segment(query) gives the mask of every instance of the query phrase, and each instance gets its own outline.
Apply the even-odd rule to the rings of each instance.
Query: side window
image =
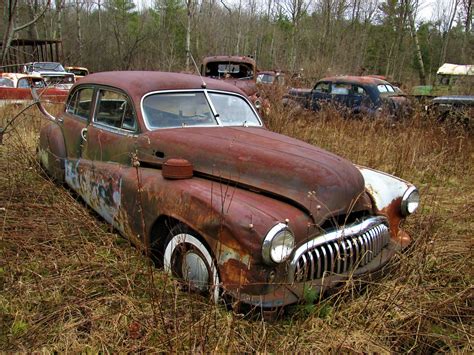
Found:
[[[364,88],[360,86],[355,85],[353,88],[354,92],[355,95],[358,96],[367,96],[367,94]]]
[[[314,89],[315,92],[324,93],[328,93],[331,91],[329,90],[330,86],[329,83],[325,82],[320,82],[322,83],[317,83]]]
[[[70,96],[66,106],[66,112],[82,118],[87,119],[90,117],[91,106],[93,93],[93,88],[83,88],[78,90],[71,96]]]
[[[114,91],[101,89],[99,92],[96,112],[94,121],[111,127],[119,128],[131,131],[135,131],[137,127],[136,119],[133,108],[128,98],[125,94]]]
[[[351,89],[350,85],[343,83],[333,83],[331,86],[331,94],[338,95],[349,95],[350,87]]]

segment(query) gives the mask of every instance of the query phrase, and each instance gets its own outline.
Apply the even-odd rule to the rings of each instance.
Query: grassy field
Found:
[[[269,128],[322,147],[361,164],[389,172],[415,183],[420,190],[423,201],[419,210],[404,226],[415,239],[411,248],[394,260],[395,271],[383,279],[355,288],[351,282],[338,292],[320,301],[292,307],[283,318],[275,322],[264,322],[211,304],[205,298],[181,292],[178,285],[86,207],[68,190],[49,181],[37,166],[34,153],[41,120],[35,109],[28,110],[5,137],[0,154],[0,351],[75,351],[131,352],[142,351],[262,352],[350,351],[363,352],[430,352],[435,351],[472,352],[473,318],[474,138],[463,130],[433,123],[417,114],[405,122],[393,125],[380,121],[350,121],[341,119],[335,112],[313,113],[291,113],[275,105],[267,123]],[[15,109],[0,109],[0,125],[15,115]]]

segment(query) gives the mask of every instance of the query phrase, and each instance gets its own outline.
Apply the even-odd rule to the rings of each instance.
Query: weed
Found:
[[[303,310],[274,323],[251,320],[209,303],[206,299],[181,292],[177,284],[159,269],[153,267],[143,254],[114,233],[69,191],[49,181],[36,165],[34,155],[41,119],[29,110],[0,147],[0,290],[0,351],[137,352],[183,351],[216,352],[430,352],[439,351],[472,352],[473,317],[472,234],[474,227],[474,141],[470,133],[426,120],[419,113],[393,126],[381,121],[366,120],[350,121],[329,110],[317,113],[289,111],[279,105],[278,98],[272,98],[272,113],[265,119],[268,128],[325,148],[357,163],[396,174],[414,183],[420,188],[422,199],[420,211],[406,221],[404,227],[414,238],[412,248],[392,261],[393,272],[382,279],[363,283],[357,287],[349,283],[334,295],[322,298],[313,290],[307,291]],[[4,108],[0,113],[0,121],[4,121],[15,112]]]

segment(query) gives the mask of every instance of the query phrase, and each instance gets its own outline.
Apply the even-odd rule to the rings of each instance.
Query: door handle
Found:
[[[85,141],[87,141],[86,136],[87,132],[87,128],[84,128],[82,129],[80,135],[81,133],[81,138]]]

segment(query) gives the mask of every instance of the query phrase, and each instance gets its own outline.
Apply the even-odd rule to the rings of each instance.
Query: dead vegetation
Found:
[[[473,314],[472,260],[474,220],[474,145],[472,137],[464,131],[425,121],[420,114],[405,122],[392,125],[382,121],[352,121],[340,119],[335,112],[290,114],[277,105],[272,105],[273,112],[266,122],[271,129],[316,144],[358,163],[393,173],[415,183],[420,189],[423,199],[420,211],[408,221],[406,228],[416,240],[413,246],[396,260],[394,272],[383,279],[359,286],[349,282],[339,292],[313,304],[316,295],[308,294],[308,303],[292,307],[281,320],[271,323],[253,319],[211,304],[204,297],[189,295],[179,290],[174,281],[152,266],[151,262],[87,208],[68,190],[49,181],[36,164],[34,152],[41,119],[35,110],[28,111],[5,138],[0,150],[0,351],[75,351],[131,352],[142,351],[258,352],[354,351],[361,352],[424,352],[441,351],[472,352]],[[13,115],[16,109],[0,109],[0,126]]]

